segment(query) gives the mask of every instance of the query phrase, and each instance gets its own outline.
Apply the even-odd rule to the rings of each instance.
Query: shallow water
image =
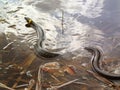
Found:
[[[64,59],[76,59],[80,56],[85,56],[89,54],[83,49],[83,48],[87,46],[94,46],[102,48],[106,57],[109,58],[113,57],[111,58],[119,59],[120,55],[120,23],[119,16],[120,18],[120,4],[119,6],[120,1],[118,0],[65,0],[0,0],[0,32],[4,32],[6,36],[6,40],[4,40],[5,44],[0,44],[0,45],[3,49],[7,45],[12,43],[13,47],[9,50],[14,51],[15,51],[16,57],[20,55],[22,51],[18,49],[20,48],[24,49],[25,53],[29,53],[29,52],[33,51],[35,45],[37,40],[36,33],[32,28],[26,28],[25,26],[26,22],[24,19],[25,16],[29,17],[35,21],[37,23],[45,30],[46,34],[46,39],[43,44],[44,48],[45,48],[51,51],[55,51],[55,50],[60,48],[64,48],[63,50],[59,51],[58,52],[62,54]],[[6,42],[7,41],[10,43],[6,44]],[[22,57],[24,55],[21,55],[21,59]],[[62,29],[62,25],[63,23],[63,27]],[[62,17],[63,14],[63,19]]]
[[[32,35],[36,32],[32,29],[28,29],[24,26],[25,22],[24,17],[26,16],[30,17],[37,22],[45,29],[49,30],[51,31],[47,31],[46,35],[48,39],[53,39],[50,41],[45,40],[45,44],[49,44],[49,46],[44,46],[49,49],[53,48],[54,49],[64,47],[68,47],[62,52],[73,52],[82,48],[86,46],[98,46],[102,47],[105,53],[109,53],[114,50],[114,49],[119,48],[119,43],[120,33],[119,26],[120,28],[119,21],[119,0],[115,1],[114,2],[109,0],[108,1],[100,0],[102,1],[94,0],[90,0],[92,1],[86,0],[73,0],[75,1],[69,0],[65,1],[61,0],[56,0],[58,1],[52,0],[49,1],[45,0],[26,0],[22,1],[16,0],[4,0],[2,1],[1,2],[1,8],[2,12],[1,14],[1,18],[7,19],[9,23],[2,23],[1,26],[3,28],[5,33],[9,32],[13,33],[18,36],[16,37],[22,38],[20,42],[26,42],[27,40],[30,45],[30,47],[35,44],[36,40],[36,34]],[[15,30],[6,27],[9,25],[13,24],[17,25]],[[62,24],[61,26],[62,20],[62,12],[63,10],[63,32],[62,30]],[[113,7],[111,6],[116,5]]]

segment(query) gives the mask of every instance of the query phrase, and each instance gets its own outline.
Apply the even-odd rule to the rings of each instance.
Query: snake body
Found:
[[[41,27],[37,24],[31,19],[27,17],[25,17],[25,19],[27,22],[26,27],[31,27],[36,31],[37,35],[38,38],[37,43],[34,47],[35,51],[35,54],[39,57],[50,58],[54,58],[60,55],[61,54],[49,52],[43,48],[42,47],[42,43],[45,39],[45,37],[44,30],[41,28],[43,27]]]
[[[120,79],[120,75],[116,74],[113,74],[106,71],[103,71],[100,67],[100,62],[99,64],[100,60],[104,59],[103,58],[103,53],[100,49],[92,47],[85,47],[85,49],[91,53],[93,54],[91,55],[93,55],[91,60],[92,66],[92,67],[97,73],[106,78],[111,79]]]

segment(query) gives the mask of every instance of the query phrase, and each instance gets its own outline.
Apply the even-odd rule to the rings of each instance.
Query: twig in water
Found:
[[[20,76],[15,80],[17,81],[13,84],[12,88],[16,88],[16,87],[21,80],[24,74],[26,73],[27,69],[32,63],[35,59],[37,57],[33,54],[30,54],[24,61],[21,66],[25,68],[21,73],[20,71]]]
[[[35,83],[35,80],[31,79],[29,82],[29,85],[27,90],[31,90]]]
[[[116,85],[111,81],[103,77],[102,77],[95,73],[89,70],[86,71],[91,74],[98,80],[106,84],[111,87],[115,87],[113,88],[119,87]]]
[[[42,77],[43,71],[42,70],[43,66],[41,65],[39,68],[38,72],[38,76],[37,80],[36,89],[34,90],[42,90],[42,85],[41,80],[42,82]]]
[[[91,85],[81,82],[73,82],[73,84],[82,85],[89,86]]]
[[[16,90],[14,89],[9,87],[2,83],[0,83],[0,87],[5,88],[9,90]]]
[[[64,20],[64,11],[62,9],[62,23],[61,21],[62,29],[62,34],[64,34],[64,26],[63,28]]]
[[[8,44],[4,47],[3,46],[3,50],[7,49],[8,47],[14,43],[15,42],[11,42]]]
[[[27,86],[29,85],[27,84],[24,84],[16,86],[16,88],[28,87]]]
[[[78,80],[80,79],[73,79],[75,80],[70,81],[58,86],[54,86],[50,88],[47,88],[47,90],[56,90],[65,86],[73,83],[77,81]]]
[[[60,80],[55,77],[55,76],[50,74],[50,76],[58,82],[60,82]]]

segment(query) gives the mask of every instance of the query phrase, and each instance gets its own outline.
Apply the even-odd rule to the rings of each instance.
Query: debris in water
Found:
[[[59,69],[60,69],[60,64],[57,62],[49,62],[51,63],[47,63],[43,65],[42,70],[46,72],[53,73]]]
[[[21,8],[22,10],[22,7],[18,7],[16,8],[18,9],[9,11],[6,13],[14,13],[20,10]]]
[[[47,90],[58,90],[58,89],[68,85],[73,83],[79,80],[80,79],[75,79],[71,81],[70,81],[58,86],[54,86],[50,88],[47,88]]]
[[[0,87],[5,88],[11,90],[16,90],[14,89],[9,87],[2,83],[0,83]]]
[[[76,73],[76,67],[72,65],[68,65],[65,69],[64,71],[71,75],[75,75]]]
[[[9,24],[9,22],[5,19],[0,18],[0,22],[6,23]]]
[[[39,68],[38,73],[37,81],[35,90],[42,90],[42,81],[43,71],[42,68],[43,68],[42,64]]]
[[[11,42],[8,44],[4,47],[3,46],[3,50],[7,49],[8,47],[14,43],[15,42]]]
[[[12,25],[8,26],[8,28],[12,28],[16,29],[16,25]]]

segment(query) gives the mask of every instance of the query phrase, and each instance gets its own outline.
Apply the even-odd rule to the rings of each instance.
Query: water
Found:
[[[94,0],[90,0],[92,1],[86,0],[75,0],[73,1],[69,0],[65,1],[61,0],[56,1],[54,0],[46,1],[48,0],[39,0],[41,1],[35,0],[37,1],[31,0],[32,1],[27,0],[23,1],[13,0],[6,0],[2,1],[1,2],[2,6],[4,2],[5,5],[1,8],[6,10],[1,14],[2,18],[6,18],[11,25],[17,23],[16,28],[17,30],[10,30],[2,25],[3,28],[5,28],[5,32],[11,32],[20,37],[19,34],[21,34],[25,33],[23,40],[23,41],[27,41],[28,38],[28,43],[31,42],[35,44],[36,41],[34,39],[36,38],[35,34],[31,41],[32,36],[28,37],[30,35],[34,33],[36,31],[25,28],[23,23],[25,23],[24,18],[24,16],[32,17],[32,19],[41,24],[41,25],[44,29],[48,29],[51,31],[47,32],[47,37],[49,38],[53,37],[51,41],[49,42],[44,42],[50,45],[45,47],[49,49],[51,48],[56,49],[54,48],[69,47],[65,50],[71,52],[84,46],[88,45],[99,46],[105,49],[104,51],[107,53],[114,49],[115,48],[119,47],[119,41],[118,41],[120,33],[119,30],[119,11],[119,4],[118,6],[119,1],[111,2],[113,1],[108,1],[100,0],[102,1]],[[62,29],[61,23],[62,19],[62,9],[64,13],[63,19],[64,19],[63,25],[64,33],[66,35],[61,35]],[[116,7],[111,7],[112,4],[116,5],[114,6]],[[58,39],[60,40],[56,42],[57,38]],[[54,42],[55,46],[52,46]],[[15,10],[19,10],[15,12],[14,13]],[[32,12],[33,13],[35,14],[33,16]],[[54,5],[50,4],[54,3]],[[11,10],[11,13],[7,13],[10,12]],[[30,46],[32,47],[31,43]],[[54,35],[51,34],[54,33]]]
[[[86,46],[94,46],[101,47],[106,55],[109,56],[115,57],[119,57],[119,53],[118,55],[120,45],[119,41],[120,37],[120,29],[119,31],[120,25],[119,17],[120,15],[119,4],[119,0],[114,1],[108,0],[107,1],[103,0],[90,0],[92,1],[86,0],[73,0],[75,1],[69,0],[66,1],[62,0],[56,0],[58,1],[52,0],[23,0],[25,1],[19,0],[1,0],[0,3],[1,12],[0,14],[1,20],[5,20],[6,21],[2,21],[0,26],[1,28],[1,32],[5,32],[8,37],[7,38],[11,41],[19,41],[20,44],[24,43],[32,49],[33,49],[33,47],[36,43],[36,35],[35,30],[31,29],[32,28],[27,28],[24,26],[26,22],[25,23],[24,17],[26,16],[31,18],[37,23],[42,26],[46,33],[47,38],[43,44],[44,48],[49,49],[47,50],[55,51],[55,49],[62,48],[66,48],[63,50],[59,52],[64,55],[64,53],[68,52],[72,52],[75,55],[85,55],[86,52],[83,48]],[[13,38],[9,36],[13,34],[18,38]],[[11,24],[16,26],[14,28],[10,28]],[[62,11],[64,15],[62,19]],[[63,24],[63,31],[62,28],[62,22]],[[63,18],[63,23],[62,21]]]
[[[49,50],[54,51],[59,48],[65,48],[61,51],[57,51],[62,54],[64,58],[68,58],[71,60],[73,57],[76,58],[80,56],[86,56],[87,50],[86,52],[83,48],[87,46],[93,46],[100,47],[103,49],[105,56],[110,58],[111,57],[119,58],[120,54],[119,55],[120,49],[120,19],[119,21],[120,15],[120,4],[119,6],[120,1],[118,0],[65,0],[0,0],[0,32],[4,32],[9,43],[13,42],[13,50],[16,48],[21,48],[21,44],[23,46],[25,50],[32,51],[33,51],[37,39],[35,31],[31,28],[26,28],[25,26],[26,22],[24,19],[25,16],[30,17],[44,29],[46,33],[46,39],[43,44],[44,48],[48,49]],[[62,10],[64,14],[63,17],[63,23],[62,20]],[[71,54],[67,56],[66,53]],[[62,28],[62,22],[63,24],[63,31]],[[13,24],[13,27],[9,27],[12,26]],[[19,55],[18,51],[17,54]]]

